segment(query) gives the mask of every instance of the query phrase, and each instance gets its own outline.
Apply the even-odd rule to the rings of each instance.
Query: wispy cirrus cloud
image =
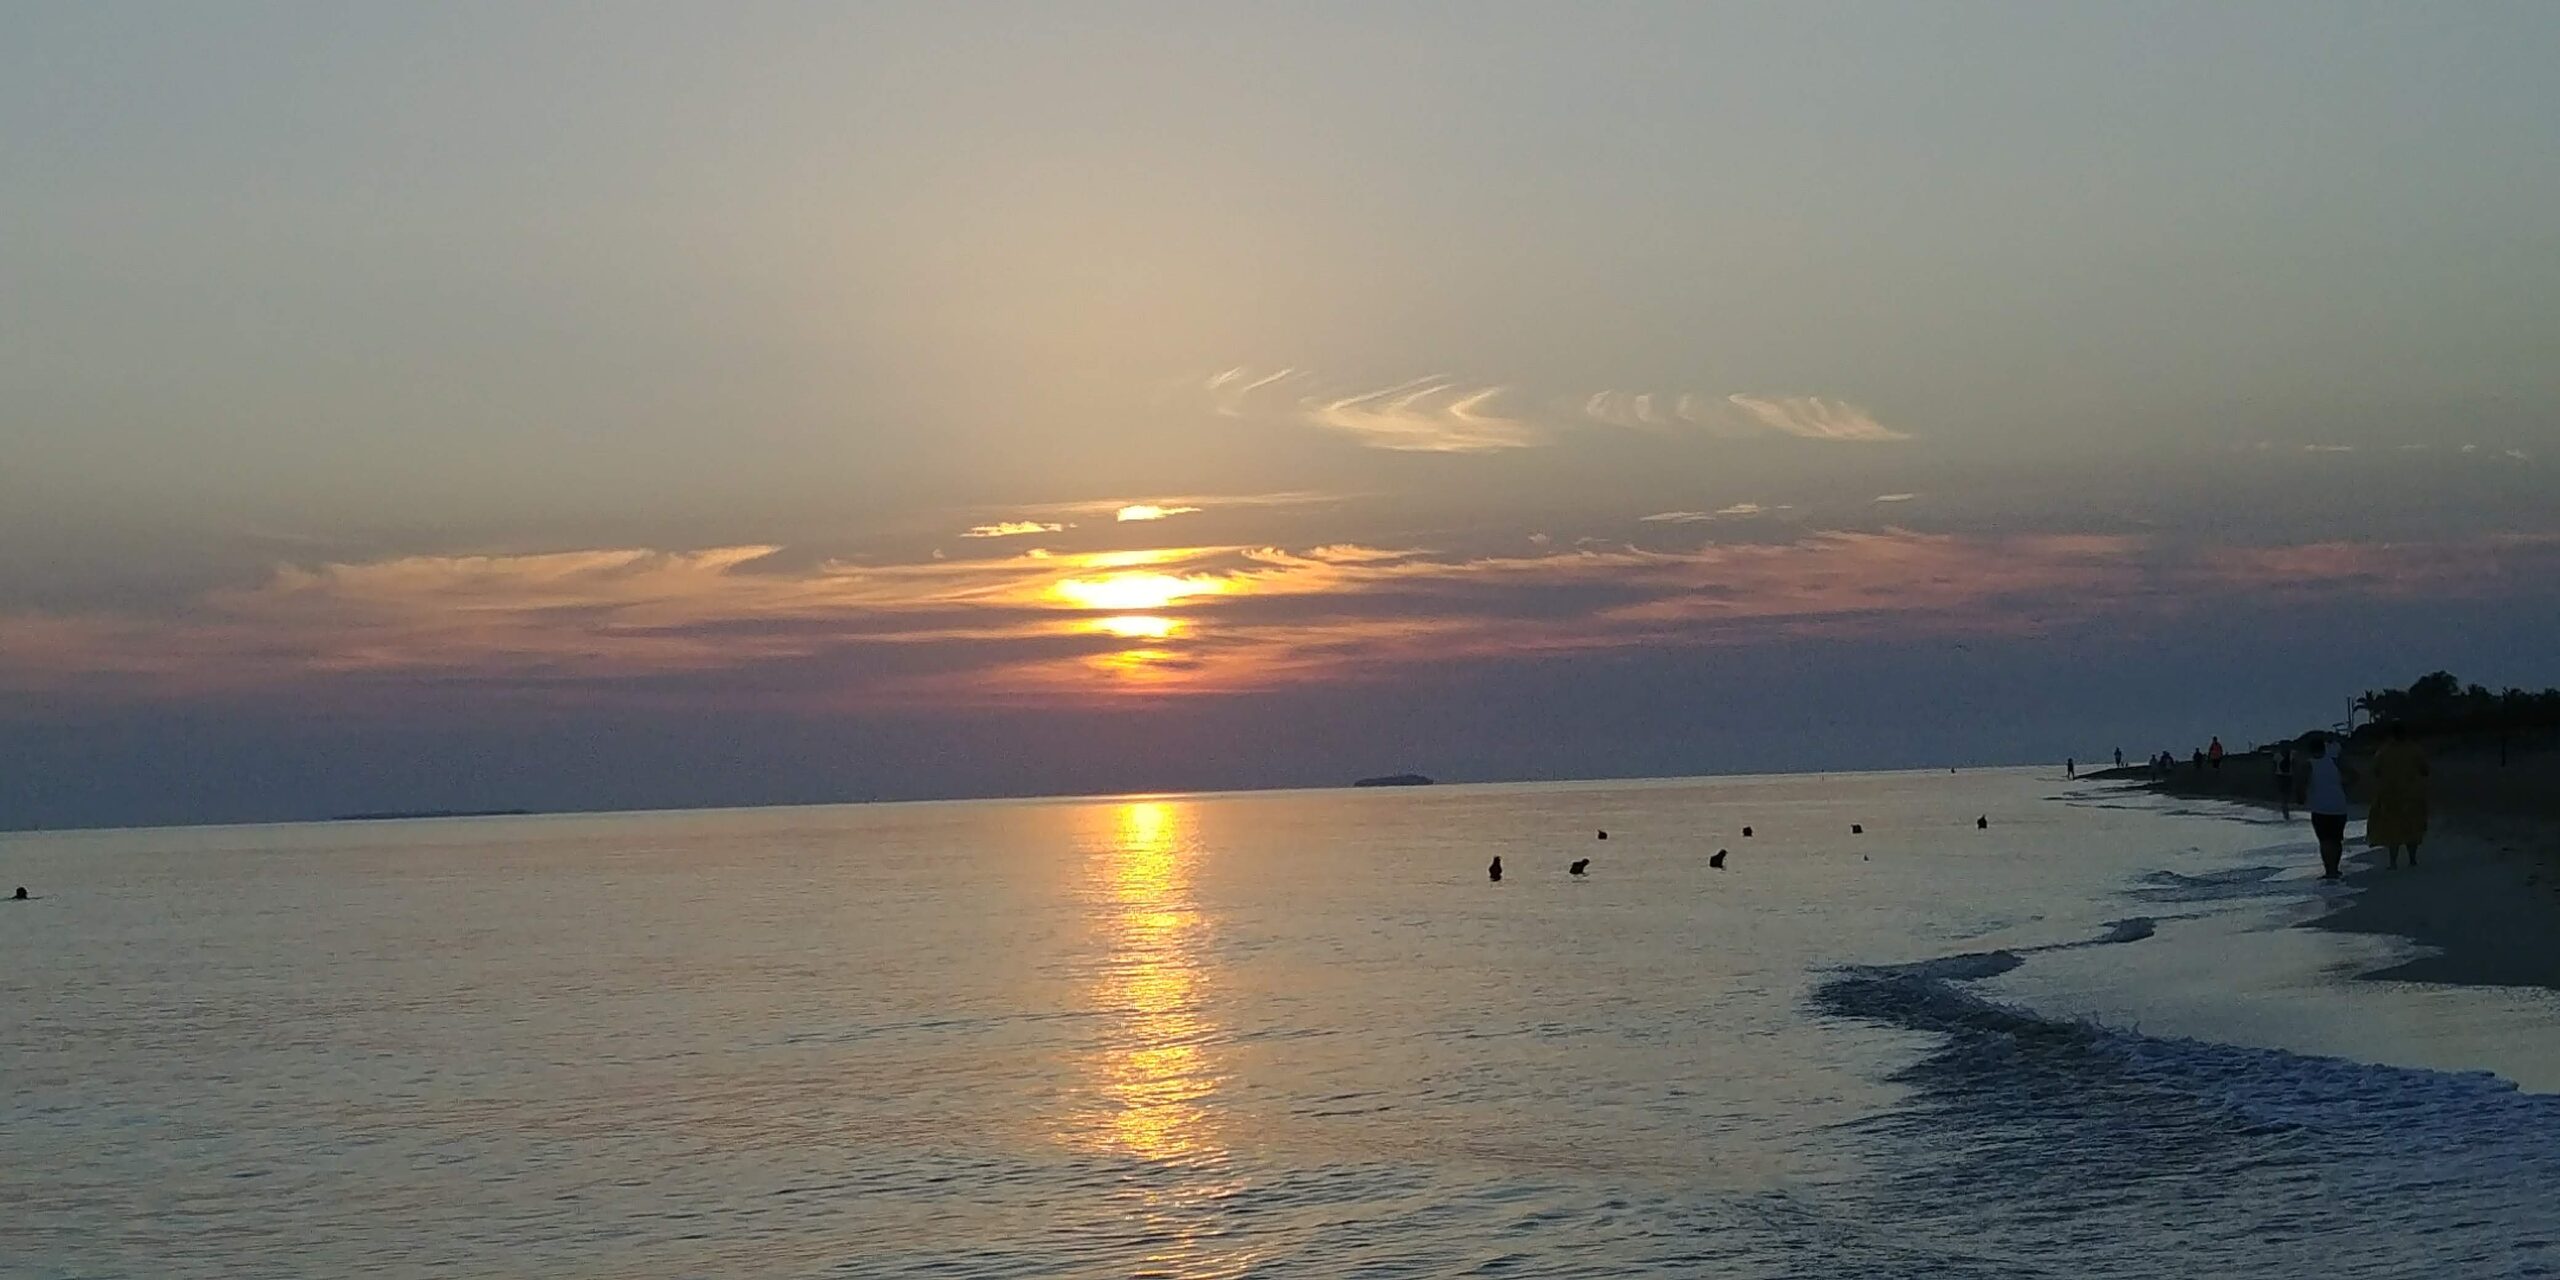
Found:
[[[1777,435],[1809,440],[1870,443],[1903,442],[1913,438],[1907,433],[1884,426],[1867,411],[1848,402],[1816,396],[1775,396],[1736,394],[1711,396],[1688,392],[1661,394],[1612,390],[1591,394],[1581,401],[1581,415],[1589,421],[1619,427],[1663,430],[1692,428],[1723,438]]]
[[[1896,492],[1876,495],[1871,501],[1878,504],[1894,504],[1912,502],[1920,496],[1916,493],[1910,492]]]
[[[1911,439],[1907,434],[1882,425],[1868,411],[1846,402],[1814,396],[1761,397],[1736,394],[1725,399],[1770,431],[1806,439],[1857,442],[1896,442]]]
[[[962,537],[983,539],[1056,533],[1070,527],[1064,523],[1029,520],[1009,520],[973,526],[962,533]]]
[[[1844,401],[1814,396],[1667,394],[1606,390],[1569,396],[1538,410],[1506,383],[1473,383],[1437,374],[1376,388],[1332,388],[1312,372],[1292,367],[1268,372],[1241,365],[1210,376],[1203,386],[1216,413],[1235,419],[1283,421],[1329,430],[1379,449],[1457,453],[1490,452],[1554,444],[1566,430],[1596,426],[1689,431],[1720,438],[1778,436],[1821,441],[1878,443],[1910,440],[1910,434],[1880,424],[1870,412]]]
[[[1704,523],[1722,519],[1743,519],[1792,510],[1791,504],[1764,505],[1754,502],[1740,502],[1711,511],[1670,511],[1653,513],[1639,517],[1640,522],[1676,524]]]
[[[1215,412],[1228,418],[1283,421],[1346,435],[1367,447],[1406,452],[1481,453],[1535,446],[1547,442],[1544,430],[1495,407],[1509,393],[1506,387],[1489,384],[1469,385],[1447,376],[1422,376],[1386,386],[1341,386],[1295,366],[1268,372],[1240,365],[1211,375],[1203,385]]]

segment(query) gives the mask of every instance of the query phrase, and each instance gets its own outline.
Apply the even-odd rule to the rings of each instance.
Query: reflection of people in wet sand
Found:
[[[2387,849],[2390,867],[2398,867],[2402,847],[2407,848],[2410,866],[2417,866],[2419,847],[2425,837],[2428,818],[2427,787],[2430,767],[2421,750],[2409,739],[2404,725],[2392,724],[2386,731],[2386,740],[2373,759],[2374,788],[2367,826],[2367,845]]]
[[[2306,804],[2319,845],[2324,869],[2323,880],[2342,879],[2343,839],[2348,810],[2346,789],[2347,775],[2339,758],[2340,748],[2335,741],[2323,741],[2308,767]]]

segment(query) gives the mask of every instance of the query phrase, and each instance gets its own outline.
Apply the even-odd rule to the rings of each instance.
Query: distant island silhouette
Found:
[[[1434,780],[1430,777],[1418,774],[1407,773],[1363,778],[1356,781],[1353,785],[1359,787],[1417,786],[1433,785]]]
[[[520,808],[505,809],[386,811],[351,813],[332,816],[329,821],[381,821],[508,816],[531,816],[534,811]]]

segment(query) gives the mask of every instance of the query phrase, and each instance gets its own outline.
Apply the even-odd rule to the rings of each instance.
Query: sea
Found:
[[[2352,892],[2319,886],[2308,829],[2270,814],[2174,804],[2037,769],[1217,794],[24,834],[0,837],[0,882],[36,896],[0,906],[0,1273],[12,1277],[1622,1277],[2504,1277],[2560,1275],[2560,1002],[2549,992],[2364,981],[2410,943],[2299,927]]]

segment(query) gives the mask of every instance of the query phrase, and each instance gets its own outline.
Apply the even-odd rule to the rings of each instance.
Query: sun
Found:
[[[1054,596],[1078,607],[1132,614],[1162,609],[1175,603],[1202,596],[1225,594],[1232,585],[1221,579],[1204,575],[1179,576],[1146,572],[1124,572],[1089,578],[1063,579],[1051,589]]]
[[[1180,624],[1173,618],[1142,614],[1109,616],[1091,620],[1090,628],[1100,633],[1126,639],[1166,639],[1180,631]]]

